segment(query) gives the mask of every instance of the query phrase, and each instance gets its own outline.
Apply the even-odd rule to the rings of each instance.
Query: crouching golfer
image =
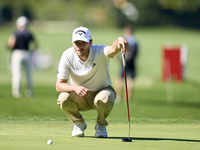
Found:
[[[111,79],[109,69],[109,64],[110,58],[114,57],[122,48],[122,53],[126,53],[128,43],[123,37],[119,37],[115,40],[111,46],[97,45],[92,45],[92,39],[91,34],[89,29],[84,27],[79,27],[74,30],[72,34],[72,41],[73,47],[70,48],[63,52],[59,64],[57,76],[56,89],[60,94],[58,98],[57,103],[60,107],[66,114],[74,125],[74,128],[72,132],[72,136],[80,137],[84,137],[84,131],[87,127],[86,123],[83,118],[79,111],[96,110],[98,115],[95,127],[96,132],[95,137],[99,138],[103,137],[107,137],[106,125],[108,125],[106,118],[112,110],[116,96],[116,92],[111,85]],[[70,83],[68,83],[69,75],[70,77]]]

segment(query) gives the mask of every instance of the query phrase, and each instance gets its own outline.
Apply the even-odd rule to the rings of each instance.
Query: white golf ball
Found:
[[[53,143],[53,141],[52,140],[48,140],[47,143],[48,145],[52,145]]]

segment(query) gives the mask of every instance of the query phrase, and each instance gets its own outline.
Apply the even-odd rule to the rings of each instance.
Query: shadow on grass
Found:
[[[196,140],[184,139],[180,139],[166,138],[156,138],[142,137],[130,137],[134,142],[134,140],[137,141],[146,141],[144,140],[149,141],[172,141],[187,142],[200,142],[200,140]],[[104,139],[120,139],[120,140],[126,137],[108,137],[106,138],[101,138]],[[85,137],[94,138],[93,136],[92,136],[87,136]]]
[[[154,138],[140,137],[131,137],[132,140],[137,140],[138,141],[142,140],[153,141],[173,141],[188,142],[200,142],[200,140],[194,140],[184,139],[180,139],[166,138]],[[108,137],[108,139],[121,139],[125,137],[123,137]]]

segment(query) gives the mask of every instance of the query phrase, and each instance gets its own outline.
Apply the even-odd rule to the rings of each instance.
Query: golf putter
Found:
[[[124,138],[123,137],[122,142],[132,142],[132,139],[130,137],[130,128],[131,130],[130,121],[130,117],[129,108],[128,93],[127,85],[126,70],[126,65],[125,58],[125,54],[122,53],[122,57],[123,67],[124,73],[125,87],[126,95],[127,109],[128,115],[129,127],[128,138]]]

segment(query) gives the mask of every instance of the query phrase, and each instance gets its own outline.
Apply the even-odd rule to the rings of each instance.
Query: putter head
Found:
[[[124,138],[123,137],[122,142],[132,142],[132,139],[130,138]]]

